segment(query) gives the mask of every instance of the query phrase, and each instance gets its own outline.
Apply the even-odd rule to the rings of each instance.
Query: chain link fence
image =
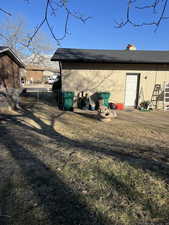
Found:
[[[36,87],[24,87],[19,89],[11,88],[6,89],[4,88],[2,89],[1,87],[0,92],[0,109],[11,108],[17,108],[19,107],[21,102],[23,99],[22,97],[28,98],[33,100],[36,103],[44,103],[60,107],[63,100],[62,101],[62,96],[60,93],[62,92],[58,91],[60,90],[53,92],[51,87],[38,87],[34,86]]]

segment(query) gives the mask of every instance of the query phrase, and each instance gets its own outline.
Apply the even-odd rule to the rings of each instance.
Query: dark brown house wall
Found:
[[[6,84],[8,88],[19,88],[20,86],[20,68],[9,56],[5,55],[1,55],[0,58],[0,77],[4,79]]]

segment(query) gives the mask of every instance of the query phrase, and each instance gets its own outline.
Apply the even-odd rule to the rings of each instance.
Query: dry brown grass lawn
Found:
[[[123,225],[151,225],[169,224],[169,112],[119,112],[118,118],[109,123],[102,123],[97,120],[95,112],[77,110],[73,113],[60,111],[54,106],[41,103],[31,105],[20,113],[0,114],[0,225]]]

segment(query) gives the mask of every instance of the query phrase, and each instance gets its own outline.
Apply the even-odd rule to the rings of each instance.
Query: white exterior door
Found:
[[[138,74],[127,74],[126,83],[125,99],[125,106],[135,106],[136,104],[137,90],[138,78]]]

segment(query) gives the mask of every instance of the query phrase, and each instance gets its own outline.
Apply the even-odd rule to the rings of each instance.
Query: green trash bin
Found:
[[[73,110],[73,106],[74,92],[63,92],[63,109],[66,111],[72,111]]]
[[[107,108],[109,105],[109,101],[110,93],[108,92],[99,92],[99,97],[102,97],[104,101],[104,104]]]

